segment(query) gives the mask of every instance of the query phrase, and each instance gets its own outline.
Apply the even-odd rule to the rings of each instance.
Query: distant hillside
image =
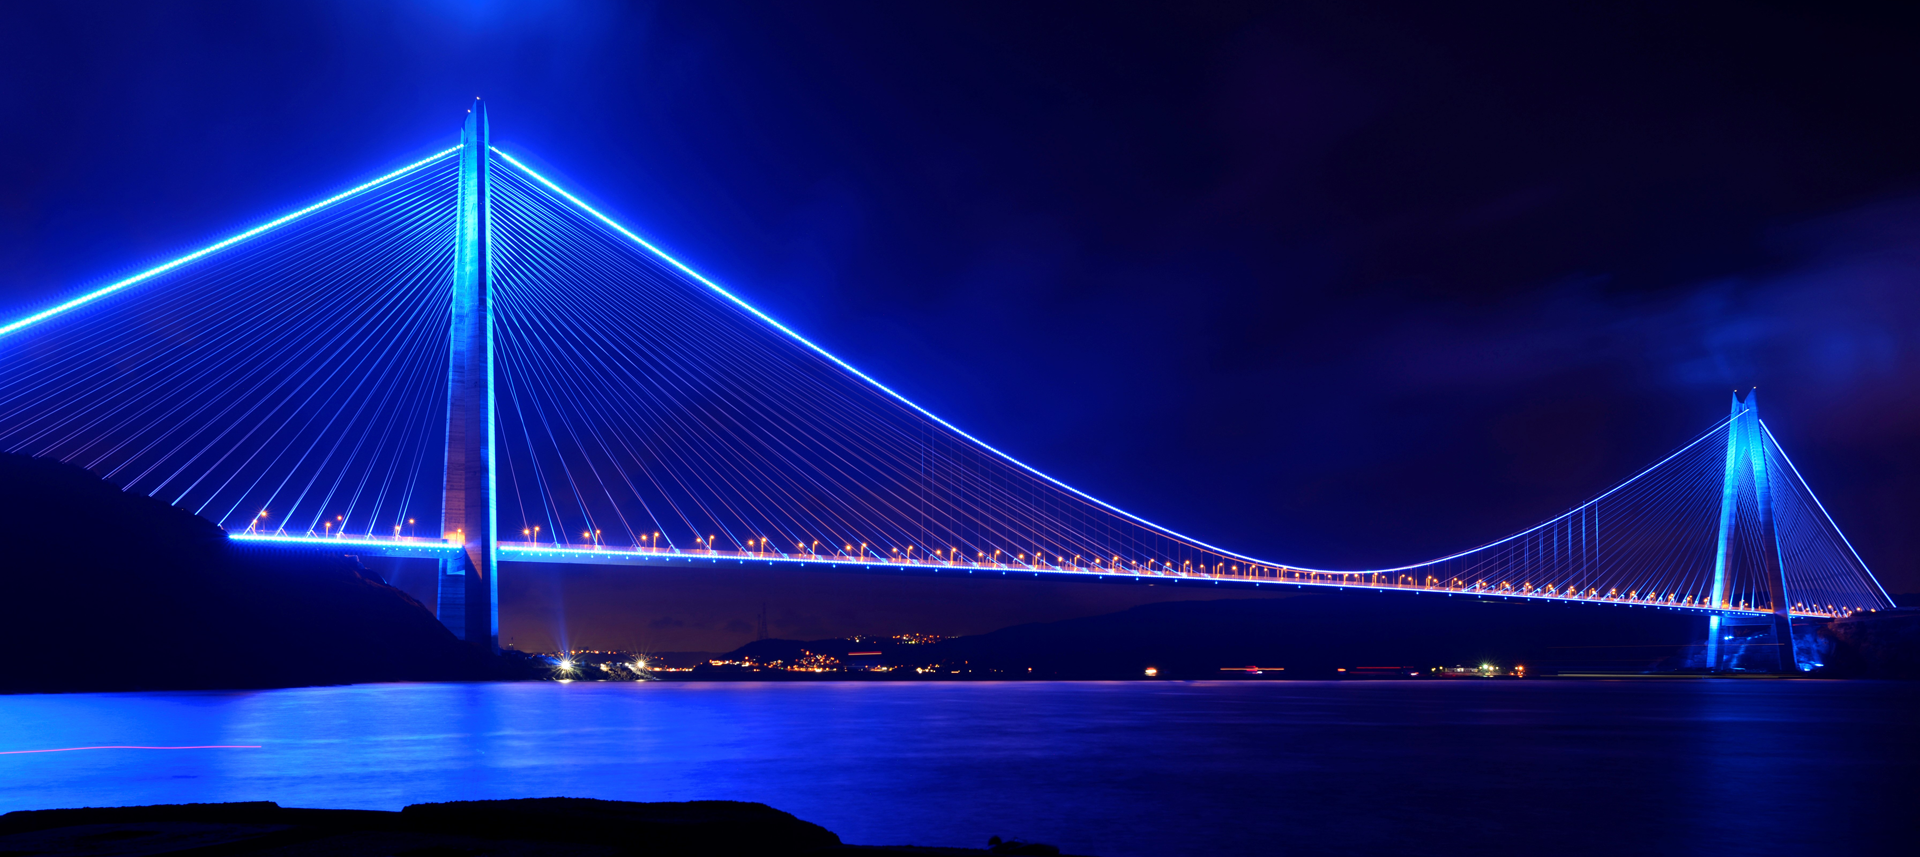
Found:
[[[151,498],[127,493],[77,466],[0,452],[0,523],[8,537],[0,555],[0,635],[10,654],[0,661],[0,692],[261,687],[375,681],[486,678],[498,669],[495,659],[457,640],[424,606],[346,557],[232,544],[215,524]]]
[[[1849,677],[1901,679],[1920,679],[1920,607],[1904,606],[1892,610],[1864,612],[1834,622],[1820,632],[1826,651],[1827,674]],[[1912,605],[1911,595],[1896,595],[1895,604]]]
[[[851,663],[939,664],[946,675],[1095,679],[1139,678],[1151,666],[1164,678],[1231,678],[1246,674],[1226,668],[1284,668],[1288,677],[1338,676],[1341,669],[1493,664],[1511,667],[1521,663],[1537,674],[1561,670],[1640,670],[1676,666],[1705,630],[1702,617],[1675,611],[1618,606],[1549,604],[1433,594],[1336,591],[1306,593],[1285,599],[1242,599],[1157,603],[1110,614],[1058,622],[1021,625],[986,634],[911,646],[884,640],[758,641],[722,658],[797,663],[809,653]]]

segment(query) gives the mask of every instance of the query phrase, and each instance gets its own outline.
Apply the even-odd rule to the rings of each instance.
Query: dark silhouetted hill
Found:
[[[1826,674],[1845,677],[1904,679],[1920,679],[1920,607],[1904,606],[1891,610],[1864,612],[1832,622],[1819,631],[1825,652]],[[1897,604],[1912,605],[1912,595],[1899,595],[1894,597]]]
[[[1678,666],[1689,645],[1703,638],[1704,618],[1675,611],[1613,606],[1572,605],[1428,594],[1339,591],[1307,593],[1284,599],[1246,599],[1150,604],[1117,613],[1061,622],[1016,626],[989,634],[950,640],[951,656],[1005,670],[1093,677],[1137,677],[1149,666],[1168,678],[1218,678],[1226,667],[1279,667],[1303,676],[1336,675],[1340,669],[1496,664],[1505,667],[1525,665],[1537,673],[1558,670],[1644,670]]]
[[[1428,594],[1335,591],[1306,593],[1283,599],[1233,599],[1155,603],[1095,617],[1016,626],[981,635],[954,638],[931,644],[903,645],[887,640],[757,641],[723,657],[793,664],[812,654],[832,657],[847,663],[937,664],[942,675],[968,677],[1103,679],[1138,678],[1151,666],[1164,678],[1233,678],[1245,675],[1244,667],[1284,668],[1286,677],[1328,677],[1365,668],[1476,665],[1527,666],[1531,673],[1598,670],[1631,671],[1678,668],[1704,634],[1704,618],[1677,611],[1620,606],[1572,605]]]
[[[458,640],[421,604],[344,556],[230,543],[218,526],[147,496],[127,493],[82,468],[58,462],[0,453],[0,523],[8,537],[0,552],[0,630],[10,655],[0,661],[0,692],[267,687],[376,681],[472,679],[499,676],[500,661]]]

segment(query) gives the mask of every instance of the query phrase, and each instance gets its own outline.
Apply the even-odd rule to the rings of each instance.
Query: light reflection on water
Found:
[[[1836,850],[1920,834],[1910,813],[1914,764],[1920,760],[1920,688],[1912,684],[1674,680],[1603,682],[1441,682],[566,684],[545,683],[372,685],[251,692],[0,696],[0,751],[95,745],[261,744],[262,750],[108,751],[0,755],[0,809],[269,799],[290,806],[391,809],[423,801],[561,795],[634,800],[736,799],[766,802],[863,844],[982,845],[990,834],[1056,843],[1072,853],[1105,855],[1223,853],[1542,854],[1707,853],[1737,844],[1742,855]]]

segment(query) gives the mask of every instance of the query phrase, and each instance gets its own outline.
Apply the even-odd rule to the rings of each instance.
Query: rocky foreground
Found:
[[[285,808],[266,802],[17,811],[0,817],[0,854],[80,854],[349,855],[415,855],[419,857],[463,857],[467,855],[845,855],[1055,855],[1059,849],[1047,845],[997,841],[988,850],[846,845],[831,831],[762,804],[727,801],[643,803],[567,798],[413,804],[398,812]]]

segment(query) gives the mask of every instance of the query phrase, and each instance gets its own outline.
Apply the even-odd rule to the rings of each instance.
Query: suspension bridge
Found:
[[[1725,667],[1734,628],[1770,635],[1780,670],[1810,663],[1807,624],[1894,605],[1759,415],[1757,394],[1734,395],[1728,414],[1644,470],[1531,528],[1455,554],[1396,568],[1327,571],[1247,555],[1156,524],[1074,489],[939,418],[709,280],[491,142],[484,105],[475,101],[457,145],[198,250],[0,327],[0,450],[64,460],[220,523],[234,539],[439,561],[436,613],[462,639],[497,646],[501,562],[628,564],[747,563],[1007,575],[1194,579],[1248,585],[1410,590],[1688,610],[1708,617],[1704,667]]]

